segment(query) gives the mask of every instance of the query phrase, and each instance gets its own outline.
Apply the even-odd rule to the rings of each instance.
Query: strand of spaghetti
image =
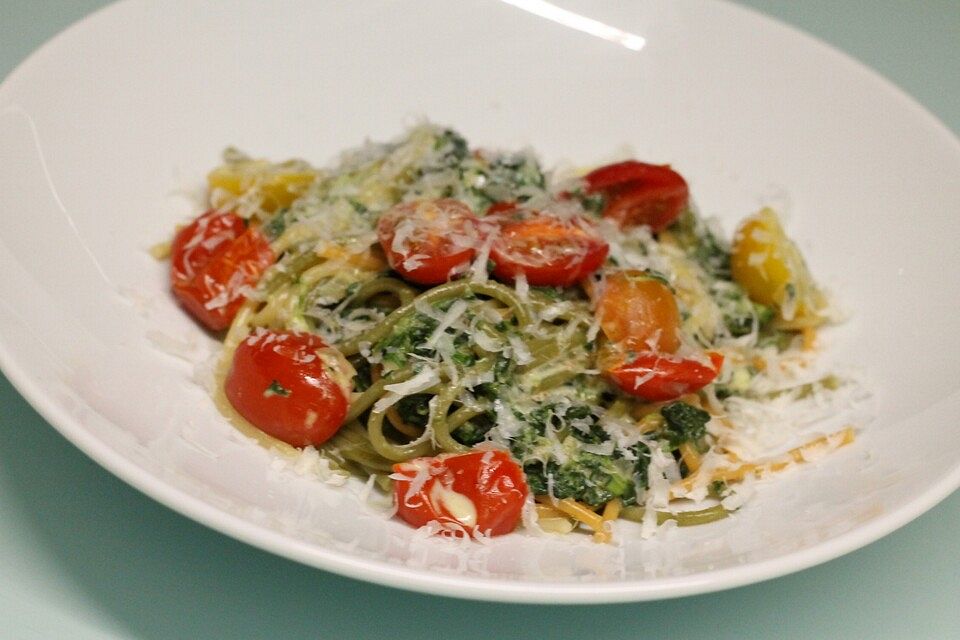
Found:
[[[418,292],[398,279],[389,277],[380,277],[368,281],[363,284],[349,297],[347,307],[355,306],[362,303],[379,294],[384,293],[391,293],[395,295],[400,302],[400,306],[410,304],[416,297]]]
[[[682,460],[686,466],[690,473],[696,473],[700,468],[702,464],[702,458],[694,445],[688,441],[684,441],[679,447]]]
[[[333,276],[346,269],[350,269],[357,270],[355,266],[350,265],[349,261],[342,258],[336,259],[326,259],[322,262],[312,266],[300,273],[297,281],[306,291],[324,279]]]
[[[413,458],[429,455],[433,452],[433,445],[426,432],[422,438],[403,444],[389,442],[383,432],[384,412],[371,411],[367,420],[367,431],[370,442],[374,450],[384,458],[397,462],[407,461]]]
[[[681,511],[674,513],[662,511],[657,511],[657,524],[661,525],[670,520],[675,520],[678,526],[684,527],[710,523],[727,517],[730,513],[721,505],[715,505],[704,509]],[[633,522],[642,523],[646,509],[639,506],[627,506],[622,508],[619,517]]]
[[[221,361],[232,360],[233,352],[240,343],[249,333],[256,307],[256,303],[250,300],[246,300],[238,311],[232,323],[224,340]]]
[[[534,368],[550,361],[563,354],[564,350],[558,331],[554,331],[546,338],[539,340],[535,340],[528,341],[528,347],[532,359],[526,368]],[[587,333],[583,332],[584,343],[586,334]]]
[[[371,445],[365,429],[358,422],[354,421],[345,425],[338,432],[324,447],[326,451],[345,459],[349,460],[363,467],[369,475],[373,473],[389,473],[392,468],[392,462],[378,455]]]
[[[385,412],[386,417],[392,426],[400,433],[412,439],[418,438],[423,432],[423,428],[406,422],[399,413],[397,405],[391,405]]]
[[[574,529],[576,522],[572,519],[561,513],[560,517],[539,517],[537,523],[541,530],[548,533],[563,534],[568,534]]]
[[[526,366],[533,367],[551,360],[555,358],[562,353],[562,349],[559,338],[556,331],[548,333],[544,338],[527,338],[525,342],[531,357],[531,362]]]
[[[605,505],[602,513],[602,517],[604,521],[616,520],[619,516],[622,506],[622,504],[619,498],[614,498]]]
[[[564,518],[568,517],[565,513],[547,503],[537,503],[535,506],[535,511],[539,519],[548,518]]]
[[[586,330],[579,329],[568,336],[558,329],[539,342],[530,341],[529,348],[532,360],[525,366],[529,369],[547,363],[561,356],[567,355],[571,347],[581,347],[587,344]]]
[[[347,473],[352,476],[365,479],[375,475],[380,476],[381,474],[367,467],[346,455],[342,455],[336,452],[328,452],[327,454],[331,462],[331,465]]]
[[[559,337],[554,342],[554,347],[548,350],[541,350],[539,354],[533,355],[533,361],[525,365],[518,380],[521,386],[533,393],[539,393],[562,385],[578,375],[584,369],[588,367],[587,361],[590,355],[586,348],[586,335],[584,331],[578,331],[565,340]]]
[[[446,419],[449,431],[452,432],[465,423],[475,417],[485,412],[485,408],[477,406],[462,406],[453,413],[449,415]]]
[[[398,322],[415,313],[418,304],[433,304],[454,298],[463,298],[473,295],[482,294],[498,300],[512,309],[518,324],[522,328],[530,322],[529,312],[524,304],[512,289],[493,282],[479,283],[456,281],[435,287],[421,294],[414,300],[396,309],[377,326],[360,335],[335,345],[346,357],[359,352],[361,343],[376,343],[388,336]]]
[[[300,274],[307,270],[323,259],[312,251],[294,255],[287,259],[281,260],[275,263],[262,277],[258,288],[268,297],[281,286],[288,284],[296,280]]]
[[[740,482],[748,475],[753,475],[759,478],[769,474],[781,471],[792,465],[806,462],[808,455],[821,448],[827,451],[831,451],[853,442],[855,438],[855,430],[850,426],[839,431],[820,437],[788,451],[780,458],[763,463],[748,463],[735,467],[715,468],[708,477],[707,484],[717,481],[730,482]],[[696,474],[692,474],[675,485],[674,495],[685,495],[704,480]]]
[[[369,408],[380,398],[384,395],[385,386],[396,383],[405,381],[414,375],[413,370],[408,367],[391,372],[375,381],[365,390],[353,399],[347,414],[344,420],[347,422],[357,419],[361,414]]]
[[[361,467],[364,471],[366,475],[385,474],[389,474],[392,470],[393,463],[384,459],[371,450],[369,451],[356,446],[346,446],[337,450],[341,457]]]
[[[392,426],[400,433],[412,439],[418,438],[423,432],[423,428],[407,423],[400,415],[397,405],[395,404],[386,409],[385,415]],[[373,383],[378,382],[382,377],[380,373],[382,369],[381,365],[376,365],[371,368],[371,375]]]
[[[540,528],[546,532],[566,534],[572,531],[576,521],[572,519],[565,513],[548,503],[540,501],[544,497],[538,497],[538,501],[535,505],[535,511],[537,518],[537,523]]]
[[[614,498],[605,504],[602,514],[602,531],[593,534],[593,540],[598,543],[609,543],[612,538],[612,532],[610,528],[610,522],[618,518],[621,510],[622,504],[619,498]]]
[[[447,416],[451,403],[460,392],[462,388],[458,385],[449,385],[442,388],[436,399],[436,405],[431,413],[430,426],[433,438],[439,449],[445,452],[467,452],[470,448],[458,442],[452,437]]]
[[[258,326],[299,330],[303,331],[309,329],[302,317],[299,307],[301,296],[297,286],[293,284],[287,284],[280,287],[269,297],[264,305],[252,318],[252,324]]]
[[[328,443],[331,447],[336,448],[342,446],[361,446],[365,445],[369,448],[369,442],[364,428],[358,421],[354,420],[346,423]]]
[[[535,370],[525,373],[521,380],[521,384],[525,388],[530,389],[531,393],[540,393],[561,386],[580,374],[577,369],[568,359],[547,365]]]
[[[538,496],[538,499],[542,499],[555,508],[578,521],[585,524],[596,532],[602,531],[603,527],[603,520],[601,516],[595,512],[589,507],[570,498],[558,499],[545,496]]]
[[[553,361],[559,357],[568,354],[569,348],[578,344],[585,344],[585,337],[581,342],[550,325],[541,324],[535,328],[537,337],[533,337],[532,332],[521,336],[528,355],[527,361],[519,368],[523,371],[528,371]]]

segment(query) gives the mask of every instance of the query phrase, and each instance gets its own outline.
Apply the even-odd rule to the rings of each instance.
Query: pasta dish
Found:
[[[428,532],[473,537],[507,534],[523,525],[559,534],[582,529],[601,542],[611,539],[610,521],[620,518],[639,522],[646,533],[669,520],[682,526],[724,519],[735,507],[736,483],[770,474],[853,441],[853,428],[820,435],[773,455],[750,457],[748,420],[756,407],[830,394],[844,383],[829,375],[806,381],[800,374],[816,355],[817,329],[829,320],[829,304],[774,211],[765,208],[744,219],[729,242],[694,209],[686,180],[671,166],[628,160],[581,172],[544,172],[533,153],[473,150],[456,131],[423,123],[394,141],[347,151],[333,168],[318,169],[303,161],[272,163],[229,149],[209,177],[209,210],[177,231],[169,247],[172,292],[183,308],[223,340],[213,393],[218,406],[240,429],[279,449],[316,447],[338,470],[368,479],[394,496],[397,517]]]

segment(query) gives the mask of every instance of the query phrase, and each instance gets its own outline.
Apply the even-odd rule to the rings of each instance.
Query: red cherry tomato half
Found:
[[[521,518],[521,512],[528,490],[521,466],[506,453],[498,449],[417,459],[394,465],[393,484],[399,518],[418,528],[433,522],[439,523],[441,534],[459,536],[479,533],[485,535],[503,535],[514,530]]]
[[[338,431],[348,411],[350,389],[348,365],[341,355],[317,336],[305,333],[267,331],[260,329],[242,341],[236,349],[232,365],[225,382],[225,393],[232,406],[249,422],[269,435],[296,447],[322,444]]]
[[[490,218],[499,224],[499,234],[492,244],[490,256],[495,264],[493,275],[499,280],[512,281],[523,273],[529,284],[536,286],[570,286],[584,279],[600,267],[606,258],[609,247],[590,222],[581,218],[564,219],[550,214],[517,211]]]
[[[221,330],[228,327],[245,299],[243,288],[255,285],[263,273],[276,260],[266,238],[256,229],[246,229],[243,220],[233,214],[206,213],[177,234],[171,246],[171,276],[173,292],[183,307],[204,325],[213,330]]]
[[[660,165],[654,165],[633,160],[627,160],[620,162],[606,165],[593,170],[584,177],[589,193],[595,193],[646,179],[650,173],[651,169],[660,169]]]
[[[689,189],[683,177],[666,165],[656,165],[629,160],[598,168],[585,177],[588,193],[602,193],[605,198],[603,216],[615,220],[623,228],[647,224],[655,233],[661,231],[677,219],[687,206],[689,199]]]
[[[275,258],[265,237],[255,229],[249,229],[230,243],[197,270],[193,279],[173,282],[173,290],[182,305],[196,318],[212,330],[221,330],[228,327],[245,299],[244,288],[255,285],[265,270],[274,262]]]
[[[698,391],[716,378],[722,366],[724,359],[720,353],[708,352],[710,364],[691,359],[683,359],[664,354],[648,352],[642,353],[630,362],[607,370],[607,374],[624,392],[651,402],[662,402],[676,399],[686,394]]]
[[[477,218],[466,204],[452,199],[433,200],[402,203],[385,212],[378,221],[377,230],[379,241],[391,267],[407,280],[421,285],[434,285],[443,283],[466,270],[476,253],[476,248],[480,243],[480,231]]]
[[[242,218],[232,213],[222,213],[215,210],[210,210],[179,231],[171,244],[171,277],[174,282],[189,280],[218,252],[223,250],[228,244],[244,233],[246,225]]]

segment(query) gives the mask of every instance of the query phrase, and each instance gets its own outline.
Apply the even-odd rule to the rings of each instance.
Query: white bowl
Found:
[[[817,41],[757,14],[719,2],[565,3],[566,13],[544,2],[434,2],[369,2],[338,6],[304,1],[170,4],[127,1],[98,12],[45,45],[0,85],[0,362],[11,381],[59,431],[112,472],[168,506],[236,538],[317,567],[389,585],[471,598],[539,602],[594,602],[652,599],[729,588],[801,569],[860,547],[913,519],[960,486],[960,338],[956,318],[960,296],[960,143],[942,124],[879,76]],[[733,517],[710,526],[670,531],[644,542],[625,528],[620,546],[593,545],[583,537],[543,538],[517,534],[481,545],[412,538],[411,530],[358,501],[355,490],[332,487],[295,471],[227,425],[194,379],[194,365],[156,348],[179,340],[187,359],[203,360],[213,342],[183,315],[167,293],[165,271],[145,250],[198,210],[203,177],[227,143],[275,159],[299,155],[322,163],[366,138],[388,139],[421,116],[457,127],[476,145],[509,147],[534,146],[547,162],[597,163],[628,144],[639,158],[671,163],[686,176],[703,211],[731,224],[764,203],[786,207],[790,226],[818,277],[836,291],[853,318],[829,336],[831,358],[859,368],[873,394],[875,421],[864,423],[856,445],[759,486],[755,499]]]

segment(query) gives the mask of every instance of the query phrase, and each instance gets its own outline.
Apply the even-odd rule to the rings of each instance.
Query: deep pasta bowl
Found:
[[[101,465],[160,502],[228,535],[310,565],[373,582],[445,595],[517,602],[602,602],[657,599],[729,588],[796,571],[861,547],[915,518],[960,486],[960,361],[960,332],[956,332],[960,228],[960,143],[942,124],[882,78],[829,47],[772,20],[724,3],[701,1],[633,3],[617,7],[530,1],[355,3],[347,7],[288,1],[172,4],[129,1],[110,6],[72,27],[41,48],[0,85],[0,270],[0,363],[10,380],[51,424]],[[732,229],[735,221],[767,204],[780,209],[818,279],[834,292],[849,318],[823,335],[824,359],[860,380],[866,396],[854,444],[752,487],[750,500],[728,519],[700,527],[665,528],[646,540],[628,523],[616,531],[616,545],[594,544],[587,535],[538,536],[521,532],[480,543],[426,537],[390,517],[389,500],[359,482],[325,479],[319,457],[284,458],[237,430],[219,414],[204,388],[217,342],[182,313],[168,291],[167,268],[147,250],[200,210],[204,176],[227,144],[273,159],[303,157],[321,164],[364,139],[384,140],[424,118],[456,127],[479,145],[507,148],[534,147],[548,166],[571,161],[600,164],[630,148],[635,156],[670,163],[685,175],[702,212]]]

